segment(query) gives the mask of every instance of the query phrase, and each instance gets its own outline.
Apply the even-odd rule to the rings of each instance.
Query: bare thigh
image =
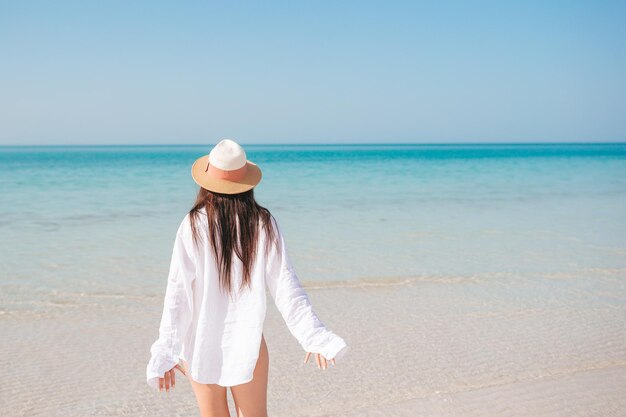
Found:
[[[269,355],[266,343],[263,334],[260,345],[259,357],[253,373],[253,378],[250,382],[230,387],[237,412],[238,417],[267,417],[267,391],[269,363]]]
[[[227,399],[227,388],[216,384],[205,384],[199,383],[191,379],[188,369],[188,364],[184,361],[182,361],[188,378],[192,386],[197,402],[200,411],[201,417],[230,417]]]

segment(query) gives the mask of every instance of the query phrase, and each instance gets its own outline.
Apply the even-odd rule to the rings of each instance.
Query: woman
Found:
[[[211,151],[194,162],[191,169],[193,179],[200,187],[195,205],[184,217],[177,231],[171,261],[158,339],[151,347],[151,358],[147,367],[147,382],[152,388],[169,391],[176,383],[175,369],[189,378],[202,416],[229,416],[226,388],[230,387],[238,414],[246,417],[267,415],[266,407],[269,355],[262,331],[266,312],[266,286],[291,332],[306,352],[304,362],[313,354],[319,369],[326,369],[329,361],[334,365],[349,349],[343,339],[325,327],[313,310],[308,295],[301,286],[291,263],[283,236],[276,220],[267,209],[256,203],[252,190],[261,180],[261,169],[248,159],[242,147],[232,140],[225,139],[218,143]]]

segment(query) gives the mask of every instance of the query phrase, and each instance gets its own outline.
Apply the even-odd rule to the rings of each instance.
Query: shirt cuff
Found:
[[[336,364],[345,354],[349,349],[349,348],[344,339],[338,336],[334,336],[331,340],[327,345],[323,347],[319,353],[323,355],[327,360],[335,359]]]
[[[152,358],[147,366],[146,373],[146,381],[149,386],[155,390],[159,390],[159,378],[164,378],[164,374],[168,371],[175,367],[179,362],[178,357],[175,357],[174,360],[170,360],[162,358]]]

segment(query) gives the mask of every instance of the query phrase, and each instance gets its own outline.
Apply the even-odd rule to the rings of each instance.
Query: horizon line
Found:
[[[348,146],[399,146],[406,145],[410,146],[419,145],[429,146],[436,145],[573,145],[590,144],[605,145],[626,144],[626,141],[572,141],[538,142],[510,141],[512,142],[340,142],[327,143],[321,142],[283,143],[279,142],[255,143],[237,142],[242,146]],[[96,143],[92,144],[0,144],[0,148],[21,147],[166,147],[174,146],[185,147],[212,146],[211,144],[195,143],[131,143],[109,144]]]

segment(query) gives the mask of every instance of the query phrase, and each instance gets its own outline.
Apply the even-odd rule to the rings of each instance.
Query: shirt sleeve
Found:
[[[159,337],[150,347],[151,357],[147,366],[147,384],[158,391],[159,378],[163,378],[165,373],[179,363],[183,342],[191,324],[193,308],[193,282],[195,278],[195,259],[192,251],[188,249],[185,226],[189,224],[186,216],[177,232],[172,253],[159,331]]]
[[[275,219],[272,216],[272,221],[278,236],[278,244],[271,248],[267,265],[266,278],[266,283],[278,309],[292,334],[306,352],[319,353],[329,360],[334,358],[336,363],[348,351],[348,347],[344,339],[325,327],[312,308],[309,296],[301,286],[290,259],[284,238]]]

